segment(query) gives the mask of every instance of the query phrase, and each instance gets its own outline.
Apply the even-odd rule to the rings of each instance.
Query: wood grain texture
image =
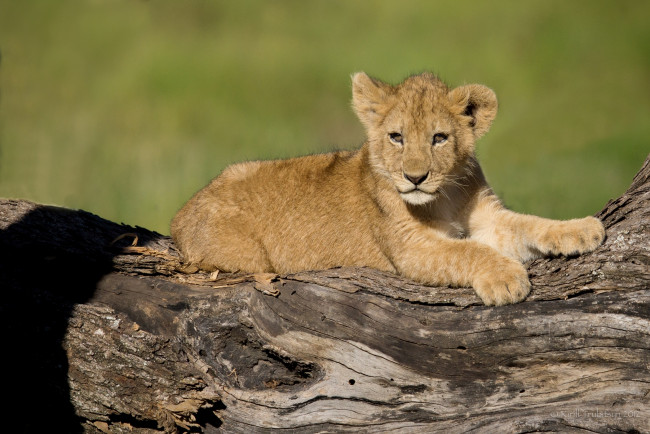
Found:
[[[428,288],[397,276],[365,268],[343,268],[277,276],[204,274],[182,264],[170,239],[147,230],[116,224],[87,213],[14,200],[0,200],[0,281],[5,294],[0,310],[6,341],[6,386],[14,400],[5,409],[4,426],[10,430],[38,432],[55,426],[68,432],[264,432],[275,429],[303,432],[359,431],[364,432],[650,432],[650,159],[646,161],[627,192],[598,213],[607,228],[607,241],[593,253],[577,257],[536,260],[528,265],[533,291],[522,304],[493,308],[484,307],[471,288]]]

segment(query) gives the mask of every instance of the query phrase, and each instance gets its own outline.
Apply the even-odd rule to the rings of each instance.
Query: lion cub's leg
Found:
[[[605,234],[604,226],[597,218],[591,217],[562,221],[515,213],[504,208],[495,196],[486,194],[479,199],[470,217],[469,224],[470,237],[491,246],[503,254],[516,259],[523,261],[549,255],[573,255],[589,252],[597,248],[603,241]]]
[[[196,204],[200,205],[201,195],[196,195],[175,217],[171,226],[171,230],[174,241],[180,250],[185,261],[196,265],[205,270],[218,270],[230,272],[240,271],[255,272],[274,272],[273,267],[263,246],[251,233],[246,223],[234,213],[218,212],[211,212],[205,207],[199,210]]]
[[[526,271],[522,264],[516,260],[503,255],[492,248],[477,241],[453,239],[431,234],[426,237],[420,236],[417,241],[412,240],[400,249],[394,260],[400,274],[426,284],[460,286],[472,286],[478,295],[486,305],[503,305],[519,302],[527,296],[530,290],[530,285]]]

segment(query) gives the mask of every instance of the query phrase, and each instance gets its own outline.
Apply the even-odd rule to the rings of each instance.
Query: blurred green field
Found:
[[[625,190],[650,149],[650,1],[547,0],[473,2],[459,1],[252,1],[134,1],[0,0],[0,195],[89,210],[109,219],[169,233],[168,223],[178,208],[229,163],[245,159],[276,158],[357,146],[363,142],[363,131],[350,108],[350,73],[361,70],[394,83],[410,74],[430,69],[452,85],[479,82],[494,88],[500,100],[500,112],[491,131],[478,144],[478,154],[490,182],[511,209],[560,219],[591,214]]]

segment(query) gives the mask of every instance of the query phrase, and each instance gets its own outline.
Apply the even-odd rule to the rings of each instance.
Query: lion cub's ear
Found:
[[[353,107],[362,124],[368,129],[374,128],[385,113],[387,99],[392,90],[391,86],[376,79],[373,79],[363,72],[358,72],[352,75]]]
[[[476,140],[488,131],[492,122],[496,115],[498,106],[496,95],[494,91],[483,85],[473,84],[458,87],[454,89],[449,93],[449,97],[451,104],[457,108],[460,114],[471,117],[470,125]]]

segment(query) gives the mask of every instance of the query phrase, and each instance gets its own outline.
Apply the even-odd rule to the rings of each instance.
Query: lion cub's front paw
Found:
[[[492,260],[486,264],[486,267],[474,281],[473,286],[478,296],[481,298],[485,305],[503,305],[515,303],[522,301],[530,292],[530,285],[527,273],[522,264],[515,260],[503,257]]]
[[[570,220],[568,221],[556,222],[547,229],[540,238],[538,248],[543,254],[560,255],[573,255],[580,254],[592,251],[598,247],[603,241],[605,236],[605,230],[601,221],[594,217],[586,217],[586,218]]]

